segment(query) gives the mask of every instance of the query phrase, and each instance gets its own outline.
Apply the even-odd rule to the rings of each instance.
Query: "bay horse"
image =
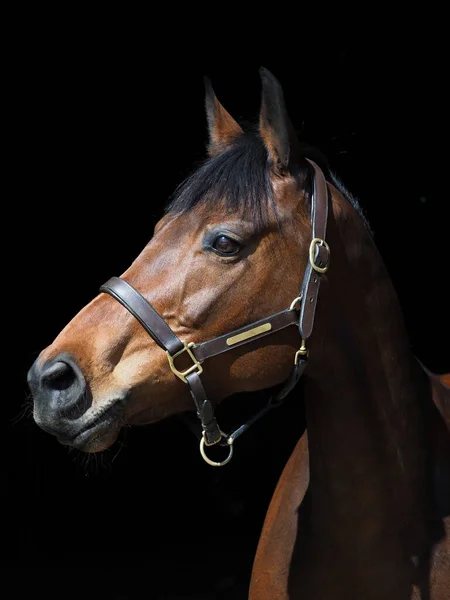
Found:
[[[120,278],[114,277],[101,287],[101,293],[76,315],[31,367],[28,380],[34,399],[34,420],[62,443],[86,452],[99,452],[114,443],[123,424],[145,424],[196,409],[200,427],[200,450],[205,460],[216,467],[231,460],[235,441],[255,419],[231,433],[223,433],[215,417],[214,406],[235,393],[273,389],[270,404],[254,418],[261,416],[290,393],[298,395],[301,384],[308,432],[299,431],[299,440],[281,476],[266,517],[254,563],[249,594],[252,600],[304,599],[309,600],[448,600],[450,592],[450,389],[443,379],[426,371],[411,352],[398,299],[359,205],[320,159],[299,141],[287,113],[281,86],[272,74],[261,68],[262,98],[258,127],[244,131],[219,102],[207,80],[206,107],[209,138],[207,159],[177,190],[146,247]],[[211,459],[211,446],[221,444],[226,453],[219,463]]]

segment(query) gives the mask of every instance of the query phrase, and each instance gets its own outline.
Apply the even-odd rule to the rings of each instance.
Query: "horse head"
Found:
[[[95,453],[111,445],[123,424],[146,424],[195,408],[183,373],[194,368],[212,406],[235,393],[265,389],[281,384],[289,378],[299,346],[299,333],[296,327],[276,327],[272,321],[249,330],[247,326],[279,312],[289,313],[290,325],[298,321],[296,300],[308,261],[312,230],[310,211],[310,191],[314,176],[288,116],[280,83],[266,70],[261,68],[262,94],[259,123],[245,132],[219,102],[210,84],[206,81],[206,111],[209,137],[206,160],[176,191],[147,245],[121,278],[146,310],[154,310],[159,324],[182,342],[182,349],[173,357],[149,325],[148,331],[129,305],[126,311],[108,287],[79,312],[36,360],[29,373],[29,383],[34,399],[34,418],[37,424],[64,444]],[[223,340],[224,351],[208,355],[206,360],[197,360],[188,349],[242,328],[242,332]],[[115,236],[121,236],[119,222]]]

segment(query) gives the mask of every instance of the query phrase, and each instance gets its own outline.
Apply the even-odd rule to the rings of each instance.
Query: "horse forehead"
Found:
[[[172,248],[174,243],[179,247],[183,245],[183,243],[195,240],[202,236],[206,230],[223,223],[228,224],[238,225],[243,228],[248,229],[255,226],[251,219],[238,211],[235,212],[228,210],[219,202],[211,206],[207,204],[195,206],[191,210],[175,214],[168,214],[160,221],[155,229],[155,235],[150,242],[150,244],[162,244]]]
[[[194,207],[192,210],[178,213],[168,213],[159,221],[155,229],[154,237],[151,242],[156,241],[167,242],[168,239],[175,237],[180,241],[184,238],[188,238],[199,234],[205,226],[208,221],[208,216],[210,220],[221,218],[212,211],[208,215],[207,211],[200,209],[203,207]]]
[[[170,266],[174,266],[181,263],[184,258],[189,259],[190,254],[187,250],[196,246],[198,240],[209,223],[198,217],[194,218],[194,214],[188,213],[174,214],[165,215],[157,225],[155,229],[154,235],[140,254],[130,267],[129,271],[135,274],[146,265],[151,268],[153,273],[166,270]]]
[[[167,255],[177,254],[198,236],[200,229],[195,222],[191,222],[190,218],[184,218],[188,215],[181,214],[179,215],[167,215],[160,220],[155,228],[154,234],[147,244],[138,260],[142,257],[146,260],[153,259]]]

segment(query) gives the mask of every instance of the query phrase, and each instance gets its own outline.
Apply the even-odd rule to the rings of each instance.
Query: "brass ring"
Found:
[[[231,459],[233,455],[233,439],[228,437],[227,441],[229,448],[229,453],[225,460],[221,462],[217,462],[213,461],[206,455],[205,448],[206,443],[204,435],[203,435],[200,441],[200,451],[201,455],[205,461],[207,463],[212,466],[216,467],[220,467],[226,465]],[[221,431],[222,437],[227,437],[222,433]]]
[[[296,306],[297,304],[301,302],[302,298],[302,294],[301,294],[293,300],[290,306],[290,309],[288,310],[293,310]]]

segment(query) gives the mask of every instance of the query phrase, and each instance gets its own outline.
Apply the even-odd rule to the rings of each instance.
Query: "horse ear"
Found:
[[[243,134],[243,130],[239,125],[231,116],[217,99],[211,84],[210,78],[204,77],[205,87],[205,104],[208,128],[209,136],[208,152],[210,156],[218,154],[231,144],[235,139]]]
[[[286,109],[283,92],[280,83],[266,68],[259,68],[262,84],[262,97],[259,124],[259,131],[269,154],[270,161],[275,172],[281,174],[290,170],[300,161],[299,141],[289,117]]]

